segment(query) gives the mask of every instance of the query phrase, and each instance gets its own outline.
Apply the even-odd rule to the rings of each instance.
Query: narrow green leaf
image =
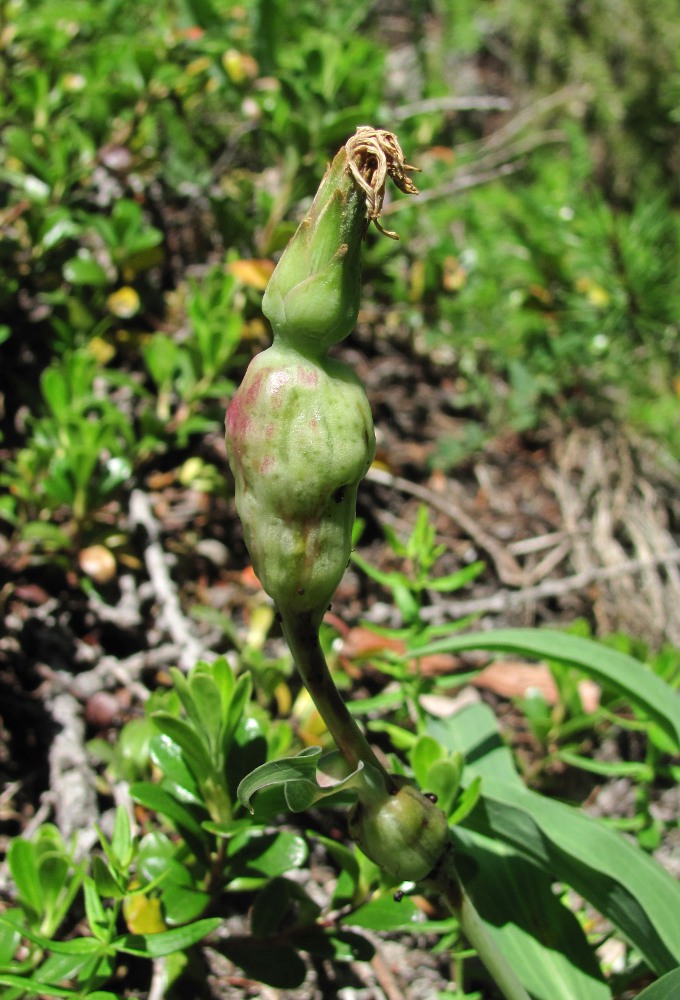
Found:
[[[558,758],[567,765],[607,777],[627,777],[636,782],[646,783],[654,781],[654,770],[652,766],[643,762],[615,761],[604,761],[590,758],[583,755],[560,749],[557,753]]]
[[[455,835],[457,842],[457,867],[487,928],[525,987],[535,1000],[609,1000],[611,995],[578,920],[561,902],[552,890],[553,878],[505,844],[458,828]]]
[[[23,922],[23,913],[17,908],[6,910],[3,914],[3,920],[0,924],[0,967],[9,965],[13,959],[21,938],[21,929]]]
[[[91,955],[101,950],[101,943],[92,937],[81,937],[66,941],[54,940],[31,930],[24,925],[21,930],[23,936],[43,950],[66,955]],[[10,923],[4,915],[0,913],[0,923]]]
[[[172,667],[170,671],[174,689],[177,693],[189,719],[196,725],[200,727],[200,715],[194,703],[189,684],[188,679],[180,669]],[[200,666],[200,663],[195,666]]]
[[[200,671],[194,671],[189,675],[188,684],[196,710],[198,714],[198,719],[193,721],[202,737],[210,748],[212,760],[216,762],[218,758],[220,738],[223,724],[222,715],[222,707],[219,689],[212,676]]]
[[[43,998],[46,996],[45,991],[45,985],[34,982],[30,979],[18,976],[0,973],[0,985],[9,987],[20,990],[22,997],[26,996]],[[58,998],[72,998],[72,1000],[80,1000],[82,994],[69,989],[64,989],[50,985],[50,992],[48,996]]]
[[[204,919],[176,928],[155,934],[141,935],[127,934],[116,939],[113,944],[117,950],[127,954],[156,958],[165,956],[177,951],[182,951],[194,945],[211,933],[220,925],[221,919],[217,917]]]
[[[405,729],[401,726],[393,723],[378,719],[367,722],[367,728],[374,733],[383,732],[389,737],[389,741],[395,749],[402,751],[409,752],[415,744],[418,738],[411,732]],[[403,691],[401,695],[403,701]]]
[[[399,584],[403,585],[403,579],[401,575],[395,572],[385,572],[372,565],[356,552],[352,552],[351,559],[365,574],[389,590],[393,589]]]
[[[353,716],[361,716],[392,709],[403,704],[404,699],[404,695],[399,685],[395,685],[393,689],[388,689],[375,696],[361,699],[353,700],[347,703],[347,708]]]
[[[234,688],[235,682],[234,672],[225,657],[223,656],[217,658],[211,666],[211,673],[219,689],[221,703],[225,707],[230,704]]]
[[[112,871],[105,862],[99,855],[95,855],[92,860],[92,876],[94,880],[98,891],[101,896],[117,899],[122,899],[126,892],[126,880]]]
[[[450,592],[460,589],[477,578],[482,573],[486,565],[483,561],[477,561],[450,575],[429,580],[426,588],[440,592]]]
[[[106,933],[109,928],[105,912],[98,889],[94,879],[88,876],[84,880],[83,885],[86,916],[90,927],[95,937],[103,941],[106,939]]]
[[[73,403],[70,389],[62,371],[54,366],[44,370],[40,379],[42,394],[52,413],[57,419],[67,421],[69,414],[69,410]]]
[[[124,806],[119,805],[116,811],[111,847],[123,870],[128,868],[132,859],[132,837],[129,816]]]
[[[592,640],[552,630],[520,629],[498,630],[467,635],[458,635],[436,641],[419,649],[418,656],[472,649],[496,650],[538,658],[558,660],[577,667],[594,678],[621,693],[647,712],[674,740],[675,747],[680,747],[680,698],[659,676],[635,658]]]
[[[479,800],[482,788],[482,777],[476,776],[468,786],[464,790],[456,803],[453,812],[448,816],[449,824],[452,827],[462,822],[474,808]]]
[[[244,674],[236,681],[227,712],[227,717],[222,739],[224,752],[227,753],[232,743],[246,706],[250,700],[252,691],[252,679],[250,674]]]
[[[104,949],[101,945],[98,950],[89,953],[50,953],[40,966],[33,974],[33,979],[42,984],[73,984],[90,979],[97,970],[104,972],[112,967],[110,959],[105,953]],[[45,996],[49,996],[49,990],[43,986]]]
[[[65,886],[72,878],[77,880],[79,878],[71,873],[69,861],[61,854],[51,852],[42,854],[39,861],[39,872],[41,888],[43,899],[43,908],[45,913],[53,914],[57,908],[59,902],[64,893]]]
[[[483,778],[482,793],[478,804],[465,821],[466,827],[509,844],[555,878],[571,886],[613,923],[641,953],[650,966],[660,975],[680,963],[680,884],[649,856],[614,831],[579,810],[531,791],[524,786],[514,768],[510,751],[501,741],[493,714],[485,705],[475,705],[458,712],[454,720],[428,720],[428,730],[447,747],[464,753],[467,763],[464,781],[478,775]]]
[[[638,996],[638,1000],[676,1000],[680,995],[680,968],[676,968],[663,976],[653,984],[642,991]]]

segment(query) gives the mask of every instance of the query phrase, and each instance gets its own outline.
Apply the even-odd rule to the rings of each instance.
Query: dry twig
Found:
[[[180,648],[179,665],[182,669],[188,669],[206,653],[198,637],[193,634],[191,624],[182,611],[177,589],[170,575],[167,557],[160,543],[160,530],[147,495],[138,489],[131,492],[129,516],[132,528],[140,526],[146,531],[148,543],[145,549],[145,562],[158,604],[161,624],[174,643]]]

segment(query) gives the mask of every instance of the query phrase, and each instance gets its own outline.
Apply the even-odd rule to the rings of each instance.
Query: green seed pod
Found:
[[[236,486],[236,502],[255,572],[278,608],[310,613],[313,619],[321,619],[349,561],[357,488],[371,463],[376,446],[370,409],[362,384],[346,365],[327,359],[321,365],[276,344],[253,360],[227,414],[227,444]]]
[[[318,625],[349,561],[357,487],[373,460],[375,441],[370,410],[362,385],[349,367],[326,356],[327,349],[348,335],[356,321],[359,305],[361,244],[370,221],[378,222],[387,175],[405,192],[417,191],[404,171],[411,170],[392,134],[362,126],[333,159],[309,212],[283,254],[264,294],[263,309],[273,326],[274,344],[253,360],[226,414],[226,444],[236,488],[236,504],[255,571],[280,611],[309,614],[311,622]]]
[[[428,876],[441,858],[450,838],[445,814],[425,795],[401,776],[391,776],[399,788],[392,794],[366,796],[353,807],[349,819],[350,835],[368,857],[398,881],[420,881]]]

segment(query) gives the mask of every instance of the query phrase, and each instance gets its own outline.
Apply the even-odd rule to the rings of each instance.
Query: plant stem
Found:
[[[529,995],[492,937],[463,886],[455,866],[453,842],[450,842],[435,870],[428,880],[428,884],[441,894],[449,908],[459,921],[462,930],[469,942],[476,950],[480,959],[502,993],[506,1000],[530,1000]]]
[[[280,614],[283,633],[305,686],[335,743],[352,770],[356,770],[360,763],[376,771],[385,784],[386,789],[391,790],[393,784],[388,773],[377,757],[349,711],[333,681],[319,641],[318,627],[309,613],[300,613],[290,610],[282,610]]]

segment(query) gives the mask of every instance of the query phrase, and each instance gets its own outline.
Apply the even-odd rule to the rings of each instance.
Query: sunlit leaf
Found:
[[[676,747],[680,748],[680,700],[656,674],[635,658],[592,640],[548,629],[504,629],[480,633],[453,636],[434,642],[419,649],[418,654],[422,656],[445,652],[455,652],[471,649],[496,650],[545,659],[552,659],[576,666],[584,672],[629,698],[636,705],[644,709],[675,741]]]
[[[491,838],[506,843],[555,878],[571,886],[588,900],[631,941],[658,974],[667,972],[680,962],[680,884],[656,862],[628,840],[578,809],[525,788],[515,769],[510,751],[501,740],[493,713],[485,705],[477,704],[463,709],[451,720],[429,719],[428,730],[448,748],[462,752],[468,762],[462,781],[478,776],[482,778],[482,793],[476,807],[465,819],[464,826]]]
[[[114,943],[116,948],[124,953],[146,957],[158,958],[171,954],[176,951],[182,951],[196,944],[215,930],[221,922],[220,918],[206,918],[187,925],[158,933],[142,935],[135,934],[125,935],[116,939]]]

